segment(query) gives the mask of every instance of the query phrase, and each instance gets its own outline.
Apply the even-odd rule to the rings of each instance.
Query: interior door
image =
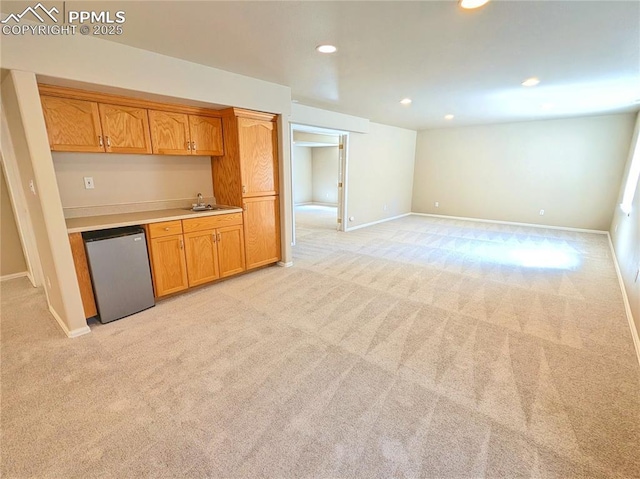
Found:
[[[41,100],[50,146],[53,151],[98,152],[104,152],[105,150],[97,102],[45,96],[41,96]]]
[[[238,118],[239,149],[241,166],[242,190],[243,197],[276,195],[278,190],[277,143],[275,123],[271,121],[243,118]]]
[[[224,155],[222,133],[222,122],[220,118],[193,115],[189,115],[190,134],[192,145],[192,154],[196,155],[215,156],[220,156]]]
[[[153,110],[149,110],[149,119],[151,132],[152,148],[153,154],[182,155],[191,154],[191,148],[188,115],[184,114]]]
[[[103,130],[105,147],[107,152],[141,154],[152,154],[151,140],[149,132],[149,122],[147,109],[114,105],[103,104],[99,104],[100,117]]]

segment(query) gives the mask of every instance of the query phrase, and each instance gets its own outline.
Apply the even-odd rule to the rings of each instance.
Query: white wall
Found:
[[[293,171],[293,192],[294,204],[311,203],[313,192],[312,171],[312,149],[309,147],[294,146],[292,153]]]
[[[63,207],[72,208],[184,199],[195,202],[197,193],[201,193],[207,198],[213,196],[211,169],[211,158],[203,156],[173,156],[53,152],[52,156]],[[95,189],[85,189],[83,180],[85,176],[93,177]]]
[[[347,217],[354,216],[354,221],[348,221],[347,226],[349,228],[411,212],[411,207],[416,137],[415,131],[370,122],[368,134],[353,133],[349,135],[348,156],[348,184]]]
[[[34,193],[26,195],[27,208],[32,225],[42,268],[45,278],[45,289],[50,310],[68,335],[73,336],[85,333],[89,330],[85,319],[65,222],[47,137],[45,123],[34,73],[13,71],[2,81],[2,105],[13,147],[15,158],[9,158],[9,152],[3,149],[3,161],[13,161],[17,166],[23,191],[30,191],[30,181],[34,186]]]
[[[337,186],[339,174],[339,152],[338,147],[314,147],[312,150],[312,184],[313,190],[312,201],[315,203],[320,203],[328,205],[338,205],[338,190]]]
[[[416,212],[602,230],[609,230],[633,127],[633,114],[621,114],[604,116],[420,131],[418,135],[413,194],[413,211]],[[541,209],[545,210],[544,216],[538,215]],[[439,209],[433,205],[439,201]]]
[[[13,210],[3,171],[0,167],[0,243],[1,247],[0,254],[0,276],[6,276],[26,272],[27,268],[21,243],[17,228]]]
[[[618,205],[622,202],[622,197],[631,164],[632,157],[630,151],[621,184],[617,202],[613,210],[613,220],[611,226],[610,233],[624,285],[629,301],[636,329],[640,334],[640,279],[636,275],[640,267],[640,181],[636,189],[631,213],[627,216]],[[633,139],[629,144],[634,146],[640,133],[640,112],[636,118],[636,125]]]

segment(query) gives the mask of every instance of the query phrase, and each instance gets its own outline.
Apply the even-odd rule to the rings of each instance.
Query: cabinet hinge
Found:
[[[338,185],[339,188],[342,188],[343,187],[343,183],[341,182],[339,182]]]
[[[342,223],[342,219],[340,218],[338,218],[337,221],[338,224],[341,224]]]

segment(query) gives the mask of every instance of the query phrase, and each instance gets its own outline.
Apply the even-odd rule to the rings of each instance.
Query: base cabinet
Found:
[[[160,297],[245,271],[244,233],[241,213],[234,213],[176,221],[172,221],[147,225],[148,235],[151,239],[150,246],[152,268],[156,297]]]
[[[184,290],[188,288],[187,266],[184,251],[184,240],[182,235],[174,235],[151,239],[151,254],[154,285],[155,287],[155,296],[159,297]]]
[[[245,238],[246,268],[250,269],[280,261],[280,248],[279,205],[278,196],[261,196],[263,197],[244,198],[243,203],[244,215],[243,219]]]

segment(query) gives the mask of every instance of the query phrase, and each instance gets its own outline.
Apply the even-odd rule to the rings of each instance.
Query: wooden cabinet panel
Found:
[[[148,224],[149,236],[150,238],[154,238],[173,235],[182,234],[182,222],[179,220],[170,221]]]
[[[151,132],[152,148],[153,153],[158,154],[166,154],[181,155],[190,154],[190,145],[189,124],[188,115],[184,114],[153,110],[149,110],[149,119]]]
[[[230,214],[225,214],[201,217],[190,219],[182,220],[183,230],[186,233],[190,232],[215,229],[220,227],[236,225],[242,225],[242,213],[232,213]]]
[[[114,105],[99,104],[99,109],[105,147],[107,152],[120,153],[129,153],[148,154],[152,153],[148,114],[146,109]]]
[[[215,280],[219,277],[218,260],[217,239],[215,230],[210,230],[184,234],[185,244],[185,249],[189,286],[192,287]]]
[[[54,97],[42,96],[41,100],[51,150],[58,151],[101,152],[105,151],[102,135],[99,112],[97,103],[88,101]]]
[[[224,155],[222,133],[222,122],[220,118],[193,115],[189,115],[190,135],[192,143],[192,148],[191,153],[195,155],[220,156]]]
[[[236,225],[217,229],[219,268],[220,277],[224,278],[231,275],[239,273],[245,270],[245,260],[244,237],[242,225]]]
[[[185,256],[184,251],[184,240],[182,235],[176,235],[156,238],[151,240],[151,259],[156,298],[169,294],[177,292],[188,288],[188,281]]]
[[[243,197],[274,195],[278,193],[277,142],[275,124],[271,121],[241,117],[237,119],[240,162],[241,166],[242,190]]]
[[[247,198],[244,201],[244,233],[246,260],[246,270],[275,262],[280,261],[280,236],[279,213],[279,202],[277,196]]]
[[[84,243],[81,233],[70,233],[69,238],[76,273],[78,280],[83,306],[85,318],[93,317],[97,315],[97,311],[88,264]]]

